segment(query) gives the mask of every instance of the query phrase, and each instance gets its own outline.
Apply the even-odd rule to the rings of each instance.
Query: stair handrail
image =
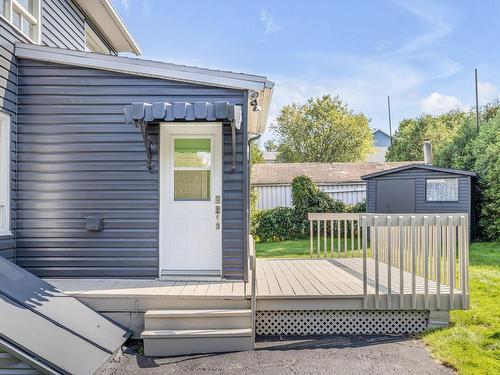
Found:
[[[253,345],[255,345],[255,337],[256,305],[256,261],[255,246],[255,242],[253,236],[249,235],[249,266],[251,273],[250,280],[251,302],[252,331],[252,337]]]

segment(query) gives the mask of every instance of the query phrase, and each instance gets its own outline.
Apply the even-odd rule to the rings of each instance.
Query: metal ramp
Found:
[[[7,260],[0,257],[0,329],[0,348],[18,355],[35,364],[39,364],[37,370],[43,373],[66,374],[93,374],[115,353],[130,335],[130,333],[75,299],[62,293],[53,286]]]

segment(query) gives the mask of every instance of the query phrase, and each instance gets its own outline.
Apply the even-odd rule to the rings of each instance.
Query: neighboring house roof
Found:
[[[106,37],[111,44],[114,50],[118,52],[129,52],[139,56],[142,53],[140,48],[114,8],[110,0],[74,0]]]
[[[274,83],[263,76],[209,69],[127,57],[107,55],[35,45],[20,43],[16,43],[15,54],[18,58],[23,58],[103,70],[176,81],[211,86],[243,90],[251,90],[259,93],[259,103],[262,109],[256,113],[249,108],[248,113],[250,133],[261,133],[265,130]]]
[[[405,165],[389,169],[374,172],[360,176],[363,180],[386,175],[403,171],[416,168],[417,169],[427,170],[432,171],[445,173],[465,175],[475,177],[478,175],[475,172],[446,168],[437,167],[429,165],[423,164],[418,164],[412,161],[412,163]]]
[[[359,183],[363,182],[361,176],[366,174],[402,166],[412,163],[413,162],[359,162],[355,163],[286,163],[264,164],[256,164],[252,166],[251,185],[258,185],[285,184],[291,184],[293,178],[302,175],[308,175],[315,183],[322,184],[351,183]]]

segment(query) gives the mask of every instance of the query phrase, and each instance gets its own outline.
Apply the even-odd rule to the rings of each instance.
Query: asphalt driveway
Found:
[[[307,338],[288,340],[258,341],[256,350],[247,352],[160,358],[145,357],[138,354],[132,349],[127,348],[122,355],[104,367],[101,372],[102,375],[121,374],[275,374],[396,374],[454,374],[453,370],[443,366],[431,357],[421,341],[401,336],[335,336],[337,337]]]

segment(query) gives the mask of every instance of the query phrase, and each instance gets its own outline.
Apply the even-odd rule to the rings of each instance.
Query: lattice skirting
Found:
[[[411,334],[421,332],[426,329],[429,319],[429,311],[371,311],[349,310],[344,311],[322,310],[302,310],[280,311],[268,310],[270,311],[258,311],[256,319],[256,335],[271,336],[280,335],[284,336],[305,335],[348,334]]]

